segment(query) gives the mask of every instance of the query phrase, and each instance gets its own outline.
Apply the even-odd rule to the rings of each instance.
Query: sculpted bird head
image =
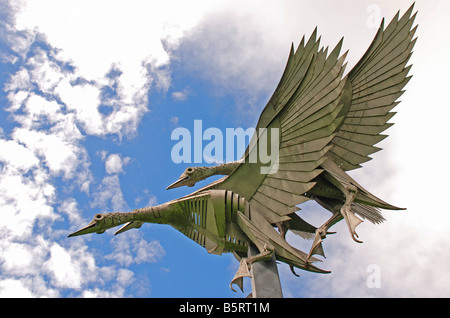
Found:
[[[197,182],[202,180],[206,178],[210,175],[205,172],[207,171],[206,167],[188,167],[181,175],[178,180],[167,187],[167,189],[172,189],[177,188],[182,186],[186,186],[190,187],[194,186]]]
[[[106,230],[113,227],[117,226],[120,221],[114,213],[107,213],[103,214],[99,213],[94,216],[94,218],[88,224],[88,225],[73,233],[67,236],[70,237],[82,235],[93,233],[102,234]]]

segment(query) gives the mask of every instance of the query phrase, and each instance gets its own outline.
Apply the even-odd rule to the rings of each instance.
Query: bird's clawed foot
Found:
[[[327,230],[329,226],[329,222],[326,223],[317,229],[316,230],[312,246],[306,260],[309,263],[310,258],[314,255],[316,254],[325,257],[325,255],[322,244],[323,241],[326,237],[326,235],[334,234],[337,232],[327,232]]]
[[[295,272],[294,266],[290,265],[289,266],[291,271],[294,276],[299,277],[301,276],[299,275]]]
[[[251,265],[256,262],[265,261],[269,260],[272,256],[274,252],[271,248],[270,250],[265,244],[263,252],[259,254],[252,257],[246,258],[241,258],[240,263],[238,270],[235,275],[233,279],[230,283],[231,290],[236,291],[232,286],[234,284],[238,285],[243,293],[243,277],[251,277],[250,273]]]
[[[363,222],[363,221],[354,214],[351,210],[351,206],[357,193],[357,189],[354,185],[350,185],[346,187],[346,188],[344,193],[346,197],[346,203],[341,207],[340,211],[342,215],[345,219],[350,232],[352,238],[355,242],[362,243],[362,241],[358,240],[358,236],[355,230],[358,225]]]
[[[351,211],[349,207],[344,205],[341,209],[341,213],[344,217],[348,226],[351,236],[354,241],[358,243],[364,243],[358,239],[359,237],[355,230],[358,225],[364,221],[359,218],[352,212]]]
[[[243,278],[246,277],[251,277],[250,272],[250,266],[247,261],[249,259],[245,258],[242,258],[238,269],[233,279],[230,283],[230,288],[235,292],[237,291],[231,286],[234,284],[238,285],[238,286],[241,290],[243,293]]]

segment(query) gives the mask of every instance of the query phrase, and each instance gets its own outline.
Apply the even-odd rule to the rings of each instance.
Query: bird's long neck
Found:
[[[111,226],[116,226],[133,221],[138,221],[150,223],[165,224],[169,224],[175,221],[176,222],[181,212],[175,200],[161,205],[136,209],[130,212],[123,213],[119,212],[110,213]],[[201,179],[205,179],[214,175],[229,175],[240,165],[241,161],[235,161],[226,163],[211,167],[202,167]]]
[[[159,205],[156,206],[140,208],[124,214],[129,215],[130,220],[146,222],[149,223],[165,224],[169,224],[171,219],[176,218],[177,208],[170,202]]]
[[[211,167],[203,167],[205,168],[205,172],[204,173],[206,178],[213,175],[229,175],[240,165],[241,161],[232,161],[234,162],[230,162]]]
[[[161,205],[136,209],[130,212],[116,212],[108,213],[105,222],[107,223],[107,227],[109,228],[124,224],[128,222],[132,222],[134,221],[151,223],[164,224],[168,224],[172,218],[176,218],[176,208],[169,203],[166,203]]]

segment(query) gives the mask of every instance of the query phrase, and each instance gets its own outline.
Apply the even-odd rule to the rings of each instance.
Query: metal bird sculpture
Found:
[[[70,237],[94,233],[101,234],[110,228],[123,225],[115,234],[119,234],[134,228],[140,228],[143,223],[168,224],[205,248],[210,253],[220,255],[231,251],[240,261],[240,266],[229,287],[236,283],[243,291],[243,277],[250,277],[249,268],[253,262],[268,260],[275,254],[276,259],[293,266],[317,273],[326,273],[327,271],[322,270],[306,262],[306,254],[288,244],[262,215],[238,194],[225,190],[203,190],[179,199],[168,202],[161,205],[139,209],[127,213],[115,212],[95,215],[93,220],[85,227],[69,235]],[[252,257],[246,257],[249,244],[255,244],[260,253]]]
[[[168,187],[191,186],[203,179],[219,174],[224,177],[184,197],[153,207],[148,207],[125,213],[118,212],[95,215],[93,220],[85,227],[69,235],[70,237],[92,233],[102,233],[107,229],[123,224],[116,234],[140,227],[144,223],[169,224],[214,254],[232,252],[241,263],[230,285],[237,284],[242,290],[242,277],[250,276],[249,265],[275,256],[276,260],[297,268],[318,273],[329,273],[311,264],[319,260],[313,254],[323,255],[322,242],[331,226],[340,220],[345,219],[353,239],[359,243],[355,229],[364,218],[376,224],[384,220],[378,208],[395,210],[400,209],[372,195],[346,173],[371,159],[369,155],[379,150],[375,145],[387,136],[379,134],[392,125],[388,121],[395,113],[389,112],[399,103],[395,101],[403,94],[402,89],[411,78],[406,76],[411,66],[406,67],[415,42],[414,35],[416,27],[412,28],[415,16],[412,5],[400,20],[398,13],[385,29],[383,21],[370,47],[353,69],[344,77],[346,53],[340,56],[342,39],[329,55],[327,49],[319,48],[320,39],[316,40],[316,29],[305,44],[304,37],[296,50],[292,47],[283,75],[274,93],[261,114],[253,137],[241,160],[213,167],[187,168],[178,181]],[[297,216],[298,205],[312,199],[332,212],[332,217],[317,229]],[[309,254],[296,249],[284,240],[287,229],[305,237],[315,237]],[[267,168],[267,162],[259,159],[257,151],[265,146],[268,153],[276,153],[276,159]],[[249,244],[255,245],[260,254],[250,257],[247,253]],[[267,143],[268,135],[277,137],[277,149]]]
[[[416,14],[412,15],[413,4],[399,20],[399,12],[384,30],[384,19],[371,45],[363,57],[346,77],[341,80],[343,57],[338,58],[342,40],[327,59],[324,50],[318,51],[319,41],[315,30],[305,46],[303,39],[295,54],[292,48],[284,74],[275,92],[261,115],[257,127],[277,127],[281,129],[281,146],[279,152],[279,169],[277,173],[264,176],[248,172],[252,169],[244,160],[251,155],[249,147],[241,160],[211,167],[189,167],[168,189],[184,186],[193,186],[197,182],[214,175],[230,175],[229,179],[224,177],[216,187],[230,189],[243,195],[265,212],[268,221],[279,226],[283,238],[288,228],[308,239],[304,232],[291,225],[295,206],[309,199],[314,200],[332,213],[332,217],[316,230],[308,259],[314,254],[324,255],[322,243],[330,227],[339,221],[345,219],[353,239],[360,243],[355,229],[365,218],[374,223],[385,221],[379,209],[398,210],[403,209],[389,204],[370,193],[345,172],[361,167],[361,163],[371,160],[369,155],[382,149],[373,146],[388,136],[380,134],[394,124],[387,122],[396,114],[390,111],[398,104],[397,100],[403,93],[402,89],[410,79],[407,75],[411,67],[406,65],[411,55],[416,39],[413,38],[417,27],[412,28]]]

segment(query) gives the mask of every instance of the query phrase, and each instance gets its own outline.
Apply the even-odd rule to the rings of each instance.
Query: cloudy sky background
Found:
[[[114,237],[111,232],[68,239],[67,235],[88,223],[96,212],[127,211],[140,207],[162,203],[189,193],[193,189],[183,188],[168,191],[164,188],[176,179],[188,165],[173,163],[169,155],[175,142],[169,137],[176,127],[193,128],[194,119],[202,119],[204,128],[252,127],[279,80],[292,42],[297,45],[304,33],[308,37],[317,25],[322,45],[333,47],[344,36],[343,52],[349,49],[347,70],[351,69],[372,41],[382,17],[389,22],[398,10],[406,11],[412,2],[404,0],[388,1],[172,1],[0,0],[0,297],[244,297],[251,289],[246,281],[246,294],[234,293],[227,288],[239,264],[231,255],[214,256],[168,226],[149,225]],[[298,271],[301,278],[293,276],[286,265],[279,266],[284,295],[288,297],[449,297],[450,242],[448,232],[450,211],[446,201],[450,174],[446,166],[449,108],[447,95],[449,66],[447,37],[450,31],[450,2],[417,0],[418,39],[411,61],[413,78],[407,86],[388,138],[379,145],[385,150],[373,155],[374,159],[352,174],[362,185],[390,203],[407,208],[404,212],[384,212],[387,222],[376,226],[365,222],[357,229],[363,244],[353,243],[343,222],[333,227],[338,233],[327,238],[324,246],[327,257],[320,266],[333,272],[327,276]],[[302,216],[319,226],[329,215],[309,203],[302,207]],[[290,242],[307,251],[311,243],[289,235]],[[375,272],[379,280],[378,289],[368,283]]]

